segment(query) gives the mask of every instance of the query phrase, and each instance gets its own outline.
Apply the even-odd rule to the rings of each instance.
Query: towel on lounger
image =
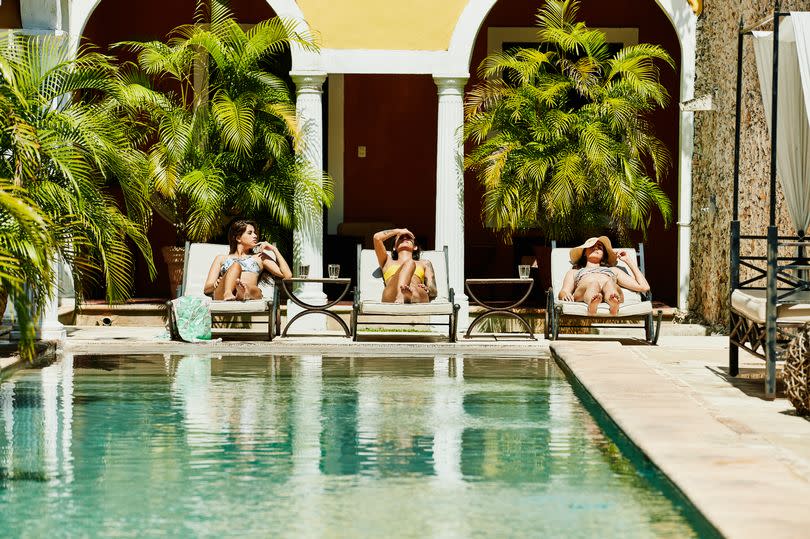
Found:
[[[188,342],[210,341],[212,338],[210,305],[211,299],[206,296],[200,296],[186,295],[171,301],[173,327],[169,329],[172,336]]]

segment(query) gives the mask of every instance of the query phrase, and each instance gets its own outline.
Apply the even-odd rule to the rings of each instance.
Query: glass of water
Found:
[[[519,277],[522,279],[528,279],[530,274],[530,270],[531,266],[527,264],[520,264],[522,265],[518,265],[518,269]]]
[[[300,264],[298,267],[298,277],[301,278],[308,278],[310,266],[307,264]]]
[[[340,265],[338,264],[329,264],[328,267],[328,274],[330,279],[336,279],[339,277],[340,271]]]

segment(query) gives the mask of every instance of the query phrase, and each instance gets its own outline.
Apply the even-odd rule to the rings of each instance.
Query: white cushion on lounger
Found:
[[[239,314],[264,313],[269,309],[268,305],[272,303],[272,298],[269,299],[265,298],[260,300],[240,301],[212,301],[209,306],[211,314],[230,314],[228,313]]]
[[[401,315],[411,315],[415,316],[426,315],[448,315],[453,313],[453,305],[446,300],[438,301],[434,301],[428,303],[406,304],[383,303],[379,301],[361,301],[359,314]]]
[[[741,290],[737,289],[732,292],[731,301],[732,309],[752,321],[763,324],[766,322],[766,290]],[[804,302],[791,304],[777,303],[777,321],[781,323],[801,323],[810,321],[810,292],[795,292],[790,298]]]
[[[620,308],[616,318],[633,316],[634,317],[640,316],[652,313],[653,310],[651,301],[640,301],[629,302],[625,301]],[[587,305],[583,302],[574,302],[560,301],[556,303],[562,306],[562,310],[563,314],[573,316],[589,316],[587,310]],[[596,317],[615,317],[609,313],[609,304],[602,303],[598,305]]]

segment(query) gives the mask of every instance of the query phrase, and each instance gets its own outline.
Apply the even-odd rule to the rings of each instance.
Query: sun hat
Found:
[[[615,266],[617,262],[617,256],[612,247],[610,240],[605,236],[588,238],[582,245],[572,248],[570,251],[569,257],[572,265],[578,264],[584,250],[595,245],[595,244],[600,243],[604,246],[608,256],[608,265]]]

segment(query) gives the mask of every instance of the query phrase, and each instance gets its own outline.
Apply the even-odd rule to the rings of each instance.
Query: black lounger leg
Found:
[[[729,374],[735,378],[739,373],[739,349],[736,344],[730,341],[729,350]]]

